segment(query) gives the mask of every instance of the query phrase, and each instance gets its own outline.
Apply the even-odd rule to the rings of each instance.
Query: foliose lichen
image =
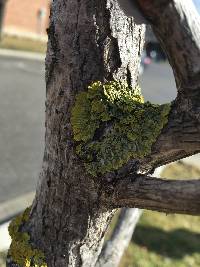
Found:
[[[8,254],[12,259],[15,263],[22,267],[47,267],[47,265],[45,262],[45,257],[43,252],[37,249],[32,247],[30,244],[30,238],[29,234],[25,232],[21,232],[20,229],[23,224],[28,221],[29,218],[30,208],[27,208],[25,211],[14,219],[13,219],[8,228],[12,241]]]
[[[139,87],[131,88],[126,84],[118,81],[114,81],[103,83],[98,81],[88,87],[88,91],[79,93],[76,98],[75,104],[72,110],[71,122],[75,141],[77,141],[77,146],[76,150],[78,155],[83,159],[87,171],[94,176],[119,169],[132,158],[141,158],[149,154],[153,143],[155,142],[163,127],[167,122],[170,109],[170,104],[157,105],[149,102],[145,102],[141,94]]]

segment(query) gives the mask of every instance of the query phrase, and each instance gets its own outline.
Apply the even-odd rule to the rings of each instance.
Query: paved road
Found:
[[[0,203],[35,189],[38,174],[42,160],[44,129],[44,108],[45,94],[44,71],[44,66],[43,62],[5,58],[0,57],[0,148]],[[141,86],[145,99],[157,103],[161,103],[168,102],[175,98],[176,94],[175,86],[172,73],[167,64],[153,64],[145,72],[141,80]]]
[[[154,103],[160,103],[158,104],[169,102],[176,98],[176,90],[175,83],[172,71],[168,64],[164,63],[159,63],[161,64],[152,64],[145,70],[143,75],[141,76],[141,80],[140,82],[142,90],[145,100],[148,100]]]
[[[35,188],[36,181],[42,158],[44,130],[44,101],[45,97],[44,70],[44,64],[38,61],[22,60],[2,57],[0,60],[0,203],[23,193],[31,191]]]

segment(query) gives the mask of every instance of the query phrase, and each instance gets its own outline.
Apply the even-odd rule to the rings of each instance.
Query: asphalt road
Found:
[[[151,101],[151,102],[160,104],[170,102],[176,97],[176,90],[175,83],[172,70],[168,63],[158,63],[156,64],[152,64],[148,67],[145,70],[140,80],[141,89],[145,99]]]
[[[45,94],[44,71],[44,64],[38,61],[22,60],[5,57],[0,57],[0,203],[30,191],[34,190],[42,159],[42,155],[44,134],[44,108]]]
[[[41,165],[44,140],[44,106],[45,98],[44,63],[31,60],[4,58],[0,56],[0,148],[0,203],[26,193],[35,189],[37,179]],[[160,103],[169,102],[176,97],[176,92],[172,72],[167,64],[153,64],[146,69],[141,79],[141,85],[145,100],[149,100],[155,103]]]

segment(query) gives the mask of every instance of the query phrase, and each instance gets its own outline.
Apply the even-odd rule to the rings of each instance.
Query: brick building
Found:
[[[6,0],[5,3],[3,22],[3,32],[7,34],[36,38],[46,38],[46,28],[48,27],[49,13],[50,0]]]

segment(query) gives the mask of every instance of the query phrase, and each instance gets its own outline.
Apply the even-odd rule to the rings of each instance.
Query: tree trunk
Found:
[[[137,84],[139,63],[144,39],[144,26],[134,24],[134,19],[125,17],[115,0],[56,0],[52,4],[46,64],[46,82],[47,86],[45,150],[42,169],[35,199],[31,209],[26,211],[11,223],[9,230],[13,240],[10,249],[7,263],[7,267],[30,266],[50,267],[79,266],[90,267],[95,265],[102,248],[105,232],[116,209],[120,207],[141,208],[167,212],[182,213],[200,215],[200,180],[179,181],[154,178],[148,175],[157,167],[192,154],[200,152],[199,134],[200,134],[199,102],[200,96],[199,65],[200,51],[200,21],[191,2],[187,7],[183,0],[145,0],[131,1],[131,6],[143,12],[165,49],[174,71],[179,94],[171,105],[156,106],[149,103],[143,104],[141,98],[134,91]],[[87,88],[94,81],[106,82],[115,80],[126,82],[132,90],[126,91],[114,91],[114,101],[105,106],[106,89],[93,107],[96,108],[96,103],[102,108],[110,106],[109,113],[97,110],[97,114],[103,116],[88,142],[86,163],[89,158],[91,164],[104,164],[105,147],[113,157],[109,163],[112,169],[92,175],[87,172],[84,163],[76,154],[76,146],[80,141],[72,130],[72,120],[77,101],[79,101],[78,111],[86,109],[90,105],[89,116],[93,116],[90,99],[95,96],[88,93]],[[123,132],[124,136],[118,135],[103,147],[102,143],[114,130]],[[81,130],[92,128],[91,121],[83,117],[84,124]],[[102,158],[91,149],[95,144],[100,146]],[[124,163],[124,147],[129,149]],[[122,163],[114,165],[116,157]],[[80,117],[77,123],[82,124]],[[84,105],[81,98],[85,97]],[[127,7],[123,5],[125,12]]]
[[[115,0],[82,0],[57,0],[52,3],[50,22],[48,33],[49,39],[46,60],[46,86],[47,90],[46,107],[46,120],[45,149],[42,168],[35,198],[31,211],[29,220],[23,228],[31,235],[31,245],[45,253],[46,261],[49,267],[83,266],[88,267],[95,265],[101,250],[105,232],[115,211],[105,203],[105,196],[102,189],[105,177],[96,178],[87,174],[83,165],[75,152],[72,129],[70,123],[71,112],[77,93],[86,90],[88,85],[95,81],[124,80],[134,88],[137,82],[139,65],[144,37],[144,26],[135,25],[133,19],[124,16]],[[6,266],[15,266],[11,259]]]

